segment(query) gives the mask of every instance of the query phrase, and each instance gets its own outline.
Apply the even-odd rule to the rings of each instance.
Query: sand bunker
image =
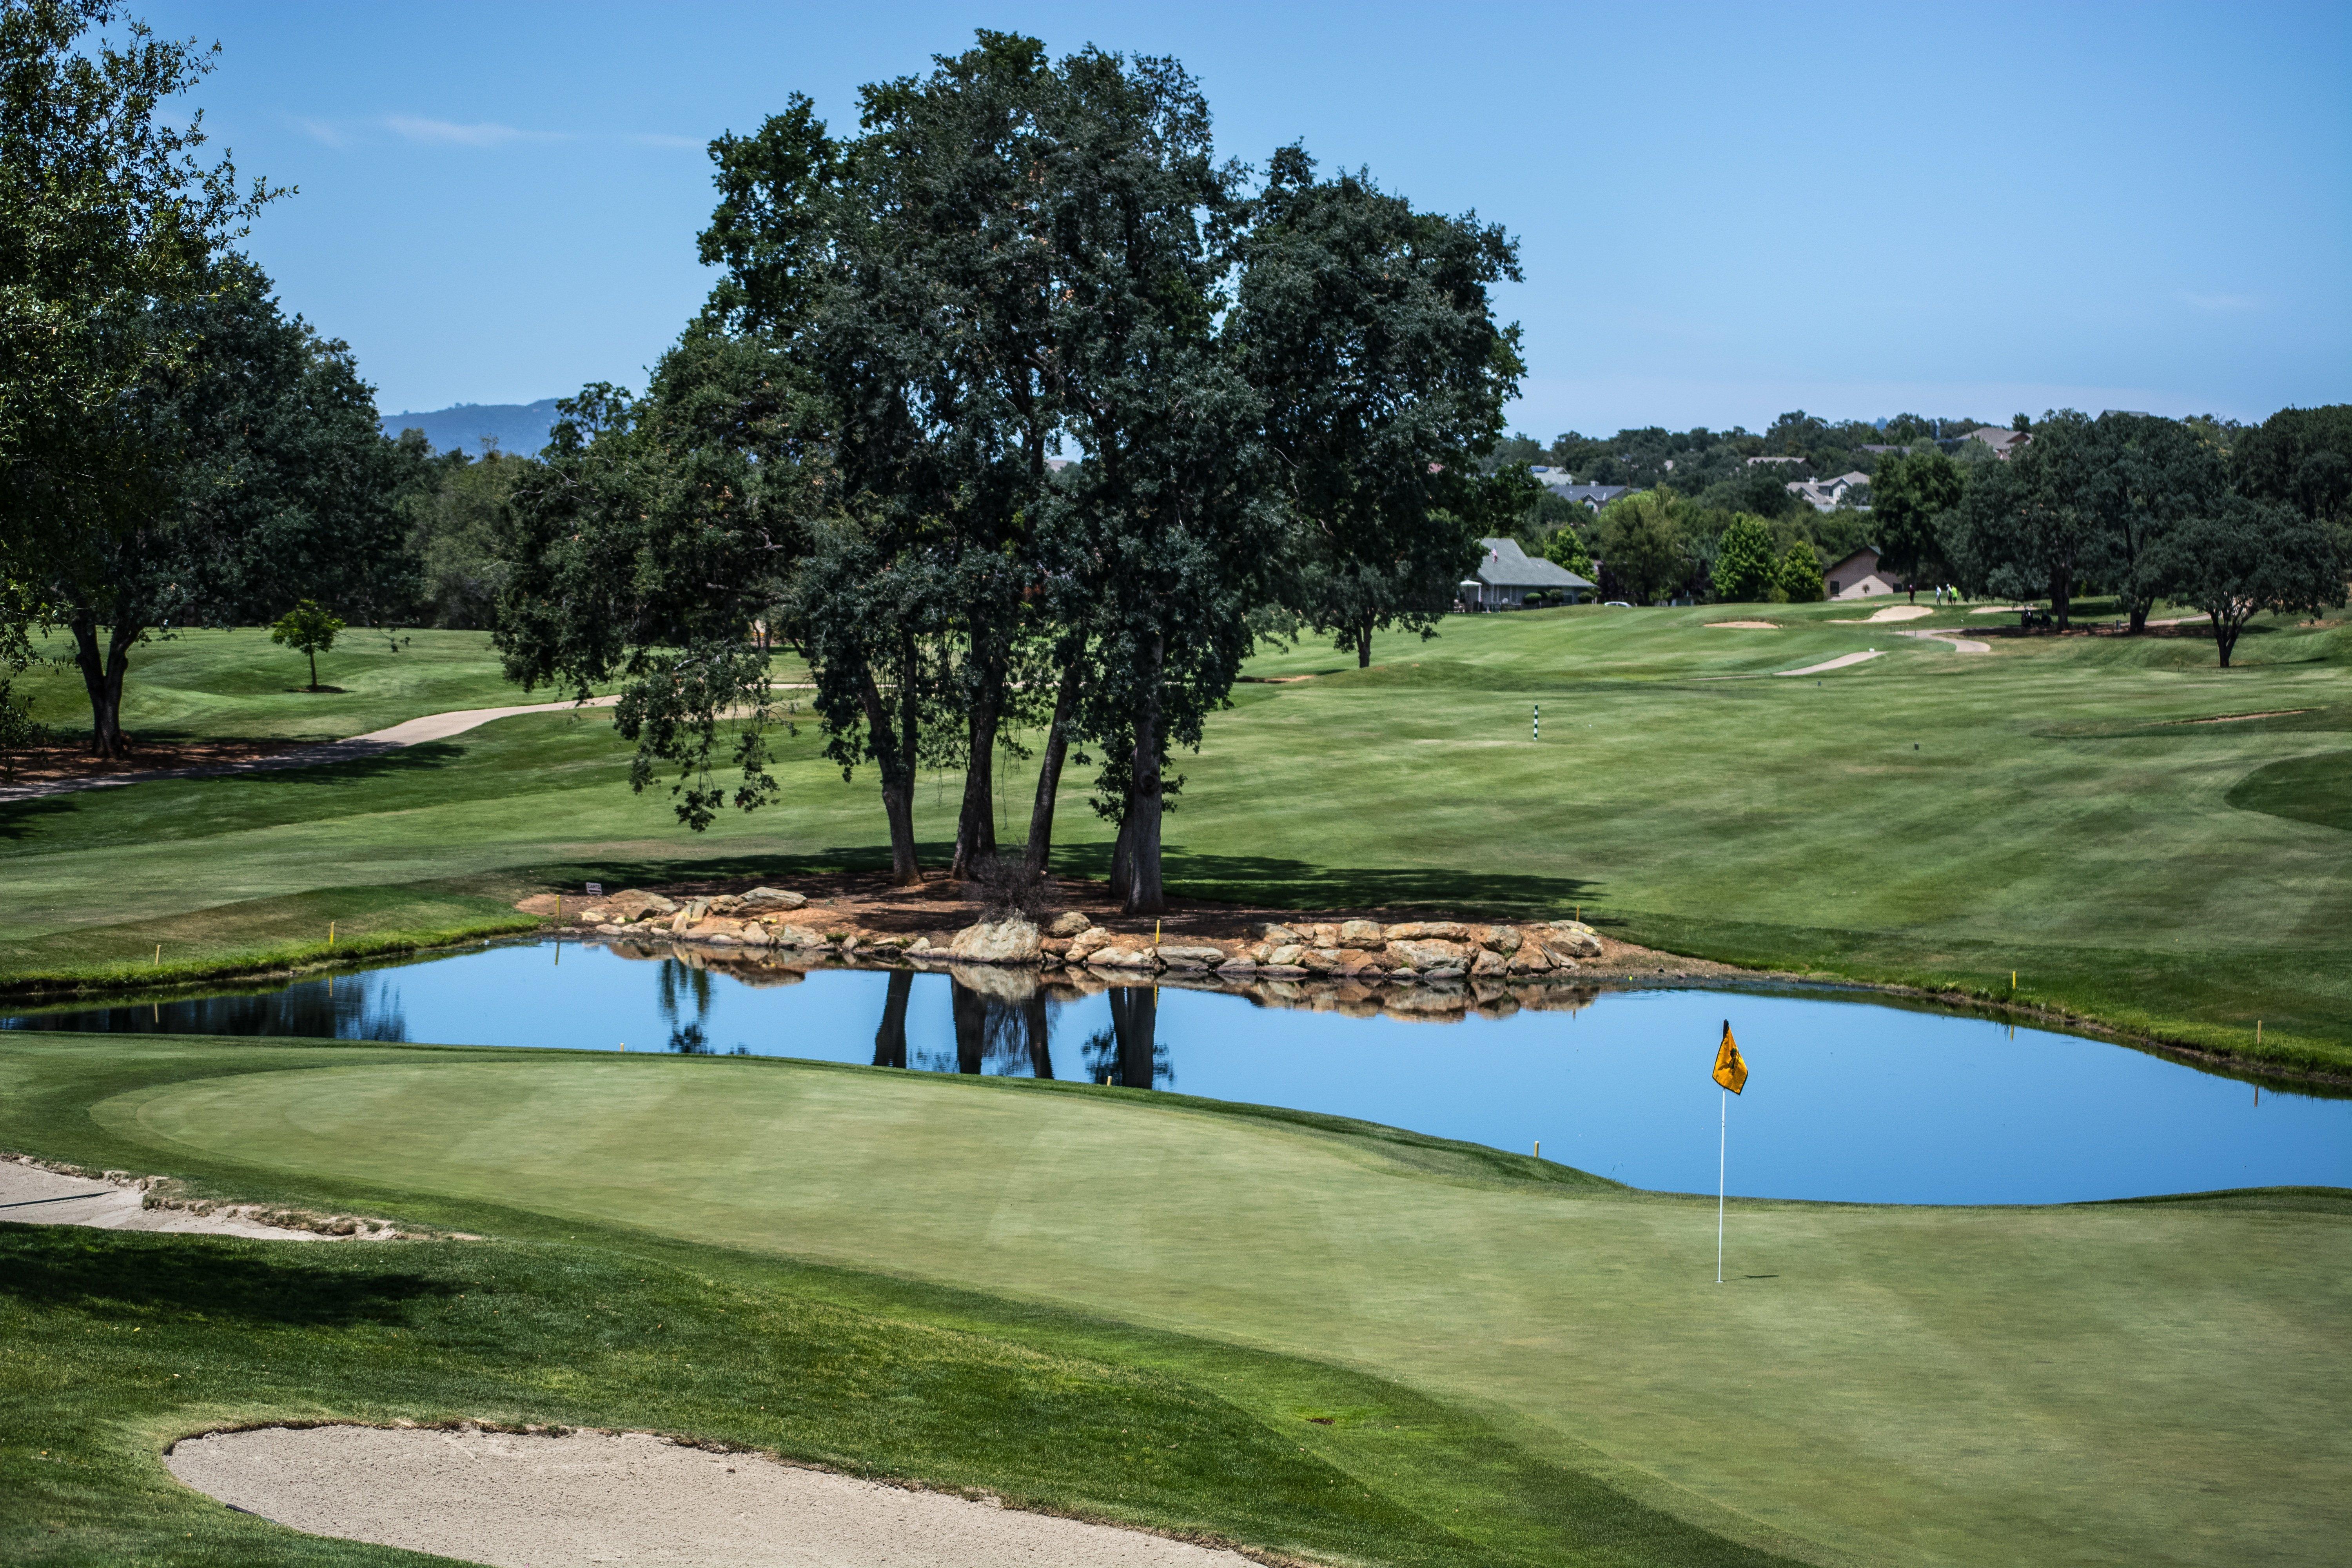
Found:
[[[113,1174],[102,1178],[57,1172],[16,1157],[0,1157],[0,1222],[81,1226],[110,1229],[230,1236],[260,1239],[316,1241],[359,1237],[385,1240],[394,1234],[389,1227],[352,1220],[350,1230],[321,1231],[268,1223],[256,1205],[146,1206],[146,1182]]]
[[[1775,672],[1779,676],[1800,676],[1819,674],[1843,668],[1880,657],[1879,649],[1844,655],[1821,663],[1786,671]]]
[[[1777,624],[1760,620],[1734,620],[1706,624],[1708,629],[1781,629]]]
[[[1907,604],[1882,608],[1866,617],[1846,618],[1832,617],[1838,624],[1867,624],[1906,621],[1930,616],[1936,612],[1932,606]]]
[[[220,1500],[293,1529],[511,1568],[605,1563],[746,1568],[1245,1568],[1243,1556],[1135,1531],[1031,1513],[939,1493],[908,1490],[749,1455],[688,1447],[648,1434],[571,1433],[559,1436],[457,1430],[322,1426],[226,1432],[179,1442],[165,1459],[180,1480]]]
[[[1895,635],[1916,639],[1938,641],[1948,644],[1957,652],[1969,654],[1989,654],[1991,650],[1991,645],[1981,640],[1965,637],[1955,633],[1926,630],[1897,631]]]

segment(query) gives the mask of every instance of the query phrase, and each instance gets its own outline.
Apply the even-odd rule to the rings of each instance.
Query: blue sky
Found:
[[[1838,418],[1912,411],[2000,418],[2058,405],[2260,417],[2279,406],[2352,398],[2352,5],[1937,6],[1234,5],[787,5],[169,4],[144,12],[164,32],[221,42],[221,67],[194,97],[242,169],[300,188],[259,221],[248,243],[291,307],[352,344],[385,412],[541,398],[604,379],[635,386],[709,288],[693,240],[710,206],[707,141],[755,124],[799,89],[846,128],[860,82],[919,70],[982,26],[1181,58],[1209,92],[1223,152],[1253,161],[1296,138],[1327,163],[1360,164],[1425,207],[1475,212],[1519,237],[1527,279],[1499,302],[1525,329],[1529,373],[1513,424],[1539,437],[1647,424],[1760,426],[1790,407]]]

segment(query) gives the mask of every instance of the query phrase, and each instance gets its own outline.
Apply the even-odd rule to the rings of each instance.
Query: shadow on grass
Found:
[[[9,1227],[0,1228],[0,1295],[42,1310],[69,1309],[97,1313],[151,1312],[164,1318],[194,1317],[274,1325],[340,1326],[366,1321],[404,1321],[411,1303],[457,1295],[457,1284],[383,1268],[322,1269],[301,1264],[287,1264],[177,1236],[153,1237],[149,1245],[125,1247],[127,1237],[112,1232],[100,1237],[67,1227]]]

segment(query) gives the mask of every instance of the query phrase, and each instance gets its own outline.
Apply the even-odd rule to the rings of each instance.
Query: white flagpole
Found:
[[[1719,1090],[1722,1110],[1719,1114],[1718,1226],[1717,1284],[1721,1285],[1724,1243],[1724,1202],[1726,1163],[1727,1152],[1727,1090]]]

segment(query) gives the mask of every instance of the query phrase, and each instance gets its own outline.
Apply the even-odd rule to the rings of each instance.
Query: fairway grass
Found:
[[[1175,892],[1306,909],[1378,906],[1509,918],[1582,914],[1629,942],[1728,962],[2014,1002],[2133,1036],[2336,1077],[2352,1077],[2352,867],[2342,782],[2352,773],[2352,630],[2258,622],[2226,672],[2199,638],[2007,637],[1996,619],[1945,610],[1903,629],[1967,629],[1993,641],[1983,656],[1893,635],[1848,605],[1552,611],[1447,619],[1439,639],[1377,638],[1370,670],[1314,647],[1259,658],[1193,758],[1166,833]],[[677,825],[665,793],[627,791],[625,752],[601,714],[519,717],[390,758],[271,775],[159,783],[0,807],[0,863],[17,895],[0,913],[0,979],[115,979],[142,952],[197,965],[253,952],[264,928],[365,916],[381,938],[447,928],[447,897],[504,901],[541,886],[729,873],[769,879],[886,863],[872,778],[844,784],[808,724],[781,744],[782,805],[694,836]],[[191,734],[245,734],[291,722],[287,693],[239,688],[259,648],[200,633],[142,656]],[[385,653],[370,726],[438,705],[510,700],[478,634],[435,634],[447,687]],[[1061,806],[1056,850],[1066,869],[1101,875],[1108,844],[1076,776]],[[961,786],[952,775],[927,774],[917,791],[918,828],[936,866]],[[1813,679],[1769,676],[1874,647],[1883,656]],[[1776,631],[1708,630],[1707,622],[1755,615],[1783,625]],[[1015,774],[1002,806],[1010,836],[1026,787]]]
[[[373,1286],[383,1302],[336,1328],[374,1347],[353,1364],[280,1327],[257,1339],[247,1387],[175,1399],[160,1361],[107,1363],[85,1386],[139,1409],[82,1423],[78,1464],[155,1491],[142,1463],[164,1436],[222,1417],[453,1418],[678,1426],[620,1411],[688,1411],[726,1436],[802,1452],[741,1407],[776,1380],[705,1384],[703,1352],[660,1356],[635,1306],[608,1321],[595,1311],[641,1258],[707,1282],[707,1314],[790,1295],[866,1322],[920,1323],[1087,1364],[1056,1383],[1076,1400],[1119,1378],[1158,1380],[1151,1441],[1125,1447],[1192,1477],[1138,1470],[1114,1498],[1072,1420],[1020,1415],[1034,1391],[1003,1389],[988,1440],[957,1450],[922,1403],[858,1407],[862,1436],[824,1429],[835,1461],[1050,1499],[1083,1495],[1093,1510],[1369,1561],[1702,1562],[1769,1548],[1811,1563],[2329,1563],[2352,1525],[2339,1480],[2352,1461],[2343,1335],[2352,1318],[2352,1202],[2325,1191],[2016,1210],[1735,1203],[1725,1286],[1713,1284],[1713,1204],[1628,1191],[1539,1163],[1305,1115],[1271,1115],[1129,1091],[794,1063],[0,1035],[0,1142],[87,1163],[168,1171],[237,1195],[340,1206],[508,1237],[468,1263],[440,1244],[341,1250],[330,1268],[420,1270],[446,1283]],[[451,1269],[512,1273],[532,1353],[500,1363],[498,1329],[446,1302]],[[55,1259],[0,1272],[0,1302],[88,1314],[85,1336],[126,1331],[106,1291],[54,1286]],[[1289,1510],[1321,1480],[1244,1482],[1197,1445],[1337,1469],[1351,1517],[1308,1520]],[[43,1421],[62,1353],[10,1332],[13,1400]],[[203,1340],[163,1291],[138,1321]],[[815,1331],[784,1325],[759,1342],[788,1363]],[[1246,1416],[1212,1431],[1186,1399]],[[880,1387],[901,1352],[868,1342]],[[151,1266],[83,1260],[73,1278]]]

